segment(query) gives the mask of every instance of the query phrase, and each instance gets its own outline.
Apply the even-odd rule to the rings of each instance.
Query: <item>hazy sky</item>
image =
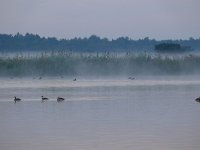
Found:
[[[32,33],[36,33],[42,36],[54,36],[60,38],[87,37],[94,33],[102,37],[115,38],[121,36],[128,36],[134,39],[137,39],[147,37],[159,39],[167,39],[171,38],[174,39],[188,39],[189,37],[200,38],[200,0],[0,0],[0,33],[9,33],[14,34],[18,32],[23,34],[27,32]]]

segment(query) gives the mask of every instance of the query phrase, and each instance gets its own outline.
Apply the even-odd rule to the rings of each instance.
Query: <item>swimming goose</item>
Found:
[[[21,99],[20,98],[16,98],[16,97],[15,95],[14,100],[15,103],[21,101]]]
[[[65,100],[64,98],[60,97],[58,97],[57,100],[57,102],[61,102]]]

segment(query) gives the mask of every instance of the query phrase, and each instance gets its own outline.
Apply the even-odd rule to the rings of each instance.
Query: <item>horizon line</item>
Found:
[[[91,34],[88,36],[77,36],[69,38],[64,38],[53,36],[47,36],[41,35],[37,33],[32,33],[28,32],[24,33],[17,32],[15,33],[0,33],[1,35],[3,34],[10,35],[14,36],[18,34],[25,36],[27,34],[37,35],[41,38],[56,38],[58,40],[67,40],[78,39],[82,39],[86,38],[88,39],[93,36],[99,37],[101,39],[106,39],[110,41],[119,39],[120,38],[129,38],[127,39],[132,40],[134,41],[147,39],[149,40],[162,41],[166,41],[171,40],[173,41],[188,40],[194,39],[195,40],[200,40],[200,35],[197,39],[197,36],[196,38],[191,36],[187,38],[174,38],[160,39],[152,38],[148,36],[146,36],[142,38],[140,38],[134,39],[128,36],[119,36],[115,38],[111,38],[100,36],[96,34]]]

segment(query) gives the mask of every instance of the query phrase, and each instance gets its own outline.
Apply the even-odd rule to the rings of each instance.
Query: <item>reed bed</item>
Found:
[[[142,53],[144,54],[129,54],[121,55],[105,53],[101,54],[98,53],[94,54],[76,54],[70,53],[58,52],[49,54],[42,53],[39,55],[33,57],[31,56],[23,56],[23,54],[12,57],[0,57],[0,76],[4,77],[9,76],[61,76],[74,76],[81,75],[85,76],[98,75],[106,76],[135,75],[167,75],[165,74],[171,75],[188,74],[188,75],[200,73],[200,56],[191,55],[187,55],[178,57],[169,56],[153,55]]]

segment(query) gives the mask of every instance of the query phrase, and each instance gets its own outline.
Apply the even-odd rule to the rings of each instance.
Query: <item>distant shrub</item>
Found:
[[[184,51],[191,49],[188,47],[183,47],[179,44],[173,43],[163,43],[155,45],[155,51],[159,52],[160,53],[179,53],[186,52]]]

